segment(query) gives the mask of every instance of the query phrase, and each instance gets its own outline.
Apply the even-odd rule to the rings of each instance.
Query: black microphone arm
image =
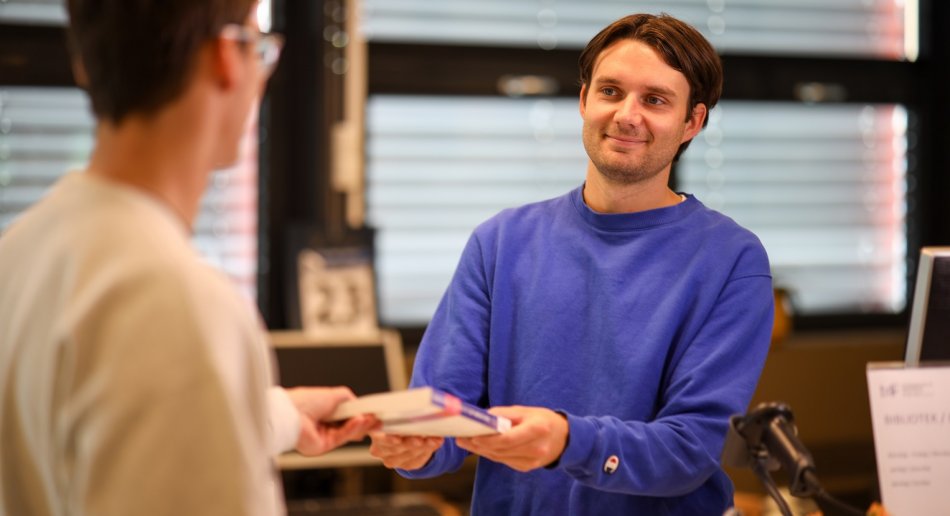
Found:
[[[774,410],[772,404],[767,404],[763,409],[768,417],[765,421],[767,425],[762,434],[762,443],[771,455],[775,457],[789,476],[789,490],[792,495],[798,497],[812,497],[821,489],[814,474],[815,466],[813,458],[798,437],[797,428],[793,425],[794,420],[791,411],[786,405],[776,404]],[[752,416],[758,416],[754,410]]]

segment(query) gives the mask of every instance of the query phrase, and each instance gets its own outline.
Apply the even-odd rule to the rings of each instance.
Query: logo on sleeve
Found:
[[[608,474],[614,474],[618,468],[620,463],[619,458],[615,455],[611,455],[605,462],[603,467],[603,471]]]

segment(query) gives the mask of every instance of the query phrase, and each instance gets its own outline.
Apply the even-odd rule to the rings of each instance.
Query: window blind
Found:
[[[679,190],[695,193],[702,202],[727,214],[760,236],[770,256],[777,285],[790,290],[799,314],[814,315],[853,311],[891,313],[900,311],[905,304],[907,112],[898,105],[820,105],[731,101],[722,103],[678,164]],[[581,143],[581,123],[575,99],[373,95],[367,109],[367,222],[377,228],[376,259],[381,318],[386,325],[426,325],[450,280],[466,240],[476,225],[502,209],[557,196],[583,183],[587,158]]]
[[[581,184],[587,159],[580,138],[576,101],[531,99],[400,96],[374,95],[367,105],[367,223],[377,228],[376,263],[381,320],[388,325],[427,323],[451,276],[467,238],[476,225],[502,209],[533,201],[554,197]]]
[[[581,48],[603,27],[615,19],[635,12],[668,13],[696,26],[722,53],[776,54],[859,57],[914,60],[917,55],[917,0],[674,0],[634,2],[611,0],[394,0],[363,0],[362,32],[370,42],[389,42],[556,48]]]
[[[908,112],[898,105],[821,105],[732,101],[723,103],[711,113],[709,124],[684,154],[678,169],[679,186],[758,234],[770,255],[775,286],[787,288],[801,313],[857,312],[898,313],[906,304],[907,206],[907,150]]]
[[[38,25],[65,25],[67,18],[64,0],[1,0],[0,5],[0,22],[7,23]]]
[[[95,123],[91,115],[87,97],[81,90],[73,88],[33,87],[0,87],[0,235],[26,209],[40,199],[54,182],[71,169],[81,168],[85,164],[92,149]],[[253,301],[256,293],[257,243],[257,164],[255,127],[246,134],[240,161],[235,167],[213,172],[195,224],[193,240],[196,247],[208,261],[230,275],[245,294]]]
[[[68,16],[65,5],[65,0],[0,0],[0,23],[62,26],[67,24]],[[271,23],[271,0],[260,0],[257,9],[259,25],[262,31],[270,31]]]

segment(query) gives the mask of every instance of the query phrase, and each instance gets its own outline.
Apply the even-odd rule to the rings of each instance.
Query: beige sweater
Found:
[[[272,452],[292,447],[299,432],[299,417],[284,392],[273,387],[271,359],[256,312],[225,277],[204,263],[190,245],[188,231],[166,207],[143,193],[79,173],[71,173],[57,184],[47,197],[15,222],[0,239],[0,515],[281,515],[284,510]]]

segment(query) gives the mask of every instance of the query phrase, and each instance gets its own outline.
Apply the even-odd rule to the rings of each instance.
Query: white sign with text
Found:
[[[950,508],[950,366],[905,368],[903,362],[868,364],[867,374],[871,414],[879,479],[883,505],[891,516],[910,516],[947,515]]]

